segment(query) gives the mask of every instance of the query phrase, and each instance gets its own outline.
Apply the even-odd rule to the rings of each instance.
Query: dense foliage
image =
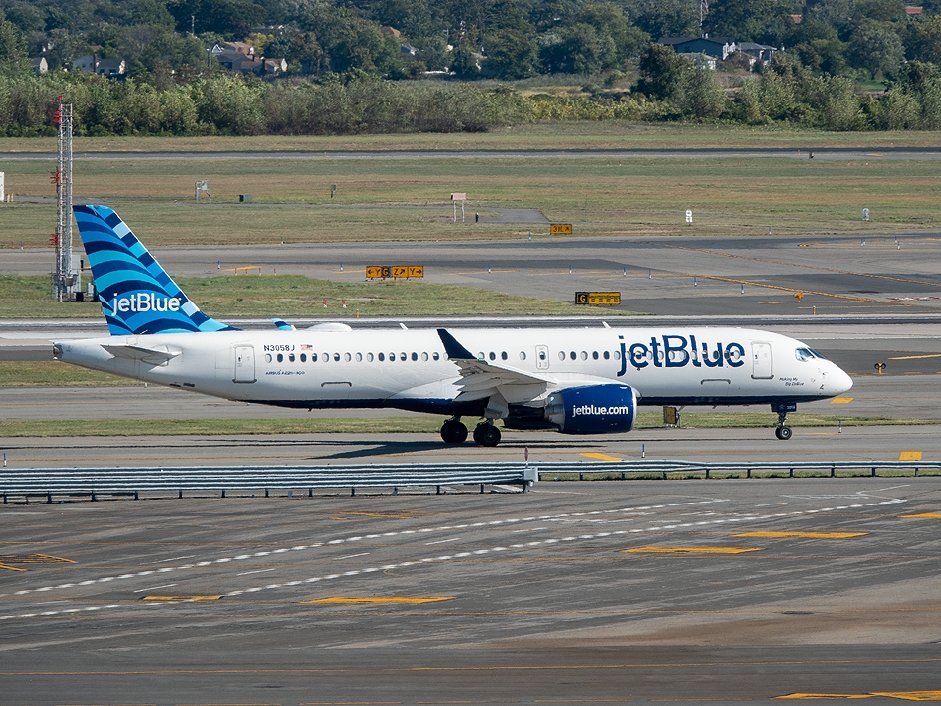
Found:
[[[778,121],[833,129],[936,128],[941,120],[941,0],[925,0],[922,14],[910,14],[901,0],[711,0],[701,28],[698,3],[682,0],[266,0],[17,0],[0,0],[0,135],[49,134],[54,96],[65,94],[75,107],[79,132],[87,134],[284,134],[480,130],[533,120],[556,119],[730,120],[756,124]],[[752,67],[735,53],[714,72],[703,70],[654,40],[667,36],[699,35],[700,31],[782,48],[768,65]],[[263,81],[225,71],[207,50],[225,41],[247,41],[261,56],[285,58],[290,70],[280,79]],[[511,81],[556,74],[577,76],[583,97],[558,97],[475,83],[479,78]],[[89,54],[126,60],[127,74],[121,82],[69,71],[75,58]],[[45,57],[51,73],[37,77],[30,72],[29,57]],[[426,71],[443,73],[450,81],[420,81]]]

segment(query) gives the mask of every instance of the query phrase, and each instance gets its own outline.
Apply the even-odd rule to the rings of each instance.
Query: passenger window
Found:
[[[317,362],[318,358],[317,354],[315,353],[311,353],[310,360],[311,358],[311,362]]]
[[[560,351],[558,355],[560,360],[564,361],[566,356],[564,351]]]
[[[389,354],[389,360],[394,362],[396,359],[396,355],[394,352]]]
[[[273,359],[272,355],[269,353],[267,354],[265,354],[265,359],[267,363],[271,363]]]
[[[599,358],[599,354],[597,351],[593,351],[592,354],[592,355],[593,360],[598,360]]]
[[[421,360],[424,361],[428,361],[429,359],[428,353],[426,352],[422,352],[421,355]]]
[[[355,358],[356,362],[362,362],[363,360],[363,355],[360,351],[355,354]]]
[[[380,362],[384,362],[385,358],[385,354],[381,352],[378,355],[378,359]]]
[[[344,354],[344,358],[346,362],[350,362],[352,359],[352,355],[348,352]]]
[[[417,361],[418,359],[418,355],[416,352],[412,352],[411,357],[412,361]]]
[[[292,364],[295,360],[295,355],[294,353],[290,353],[288,357],[289,362],[292,362]]]
[[[432,359],[436,361],[439,360],[439,354],[437,351],[432,353]]]
[[[278,355],[277,353],[277,360],[279,363],[283,362],[284,358],[283,354],[279,353]]]
[[[611,358],[611,354],[609,350],[608,352],[607,350],[603,352],[603,357],[605,360],[609,360]]]
[[[334,353],[333,356],[333,358],[335,362],[339,362],[340,360],[340,354],[338,353]]]
[[[571,351],[570,354],[570,359],[574,361],[577,357],[577,355],[575,351]]]
[[[520,360],[526,360],[526,355],[524,351],[520,351],[519,357],[520,355]]]
[[[501,359],[505,361],[508,360],[508,355],[505,351],[501,353]]]
[[[366,353],[366,358],[367,362],[373,362],[374,358],[374,354],[371,352]]]
[[[496,354],[495,353],[491,351],[489,355],[489,359],[493,362],[496,358]]]
[[[588,353],[585,351],[581,351],[580,356],[583,361],[587,360],[588,358]]]
[[[301,353],[299,357],[301,363],[302,362],[303,363],[307,361],[307,356],[305,353]]]

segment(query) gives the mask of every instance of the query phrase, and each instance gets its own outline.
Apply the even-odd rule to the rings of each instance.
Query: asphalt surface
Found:
[[[938,569],[941,478],[774,481],[543,483],[527,494],[244,499],[6,505],[0,592],[0,676],[4,703],[240,703],[393,704],[762,703],[794,694],[939,698],[941,672]]]
[[[95,703],[763,703],[787,695],[870,699],[941,699],[939,589],[941,482],[938,478],[556,483],[546,479],[530,493],[418,495],[244,497],[11,503],[0,513],[0,702],[14,704]],[[826,352],[855,378],[849,401],[814,403],[800,409],[835,416],[937,417],[941,327],[941,261],[937,257],[937,234],[921,232],[858,236],[632,239],[527,239],[497,243],[395,244],[402,261],[425,263],[427,280],[567,301],[578,291],[621,290],[622,308],[658,317],[666,326],[698,322],[757,326],[793,335]],[[895,460],[903,453],[941,458],[937,425],[798,428],[790,442],[775,441],[770,428],[742,430],[652,429],[606,438],[508,432],[497,449],[444,448],[433,435],[350,434],[216,437],[5,438],[0,430],[8,474],[18,467],[107,464],[326,463],[468,460],[570,460],[600,454],[615,458]],[[118,419],[123,433],[150,418],[300,416],[150,387],[130,386],[94,390],[0,389],[0,419]],[[172,274],[208,274],[243,265],[345,281],[360,281],[365,265],[386,260],[388,245],[304,246],[174,249],[154,253]],[[88,326],[1,322],[0,359],[43,358],[51,336],[88,334]],[[4,251],[3,272],[48,273],[48,251]],[[850,532],[852,536],[736,536],[761,531]],[[333,302],[318,317],[357,320]],[[647,547],[682,549],[679,553],[628,552]],[[886,362],[885,374],[875,376],[873,363]]]

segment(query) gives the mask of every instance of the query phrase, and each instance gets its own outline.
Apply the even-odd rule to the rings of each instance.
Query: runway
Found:
[[[937,619],[941,478],[875,480],[544,483],[527,495],[463,495],[157,501],[4,506],[7,521],[0,578],[0,678],[6,703],[303,703],[331,704],[760,703],[794,694],[939,694],[941,622]]]

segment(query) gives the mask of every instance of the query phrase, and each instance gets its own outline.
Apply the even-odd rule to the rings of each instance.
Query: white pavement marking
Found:
[[[556,514],[503,519],[388,532],[354,536],[326,541],[271,550],[201,561],[172,567],[165,567],[116,576],[110,576],[73,583],[20,590],[12,593],[0,593],[0,598],[12,595],[19,596],[40,592],[91,585],[152,575],[156,573],[166,573],[186,570],[269,556],[275,553],[297,552],[310,550],[328,546],[373,539],[415,534],[499,526],[524,522],[565,521],[571,519],[607,514],[652,510],[730,502],[728,499],[715,499],[676,503],[666,503],[642,506]]]

